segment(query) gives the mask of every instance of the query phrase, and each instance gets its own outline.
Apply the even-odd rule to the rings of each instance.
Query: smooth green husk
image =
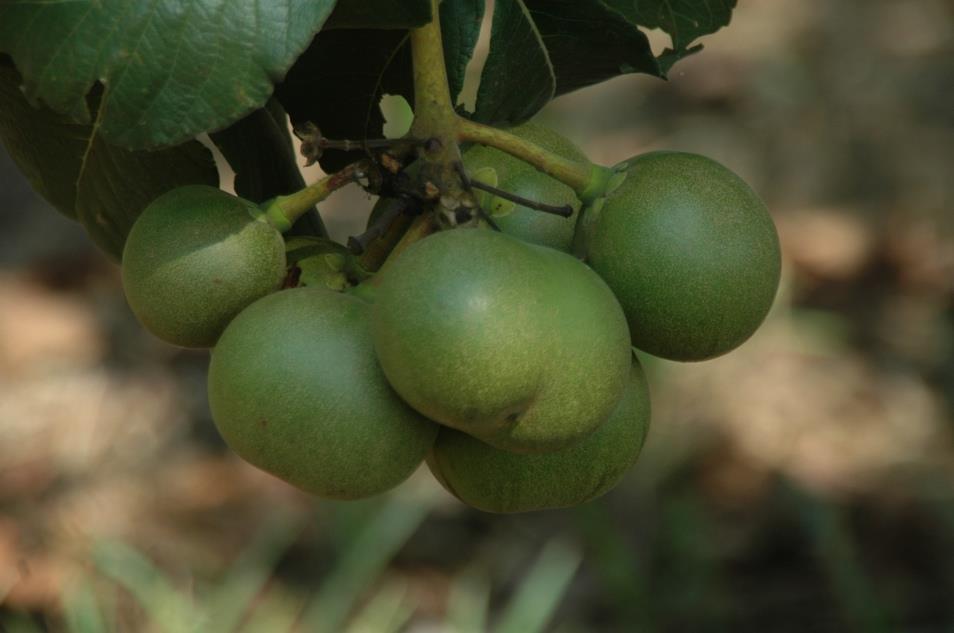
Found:
[[[252,203],[212,187],[195,185],[177,188],[165,193],[150,204],[133,225],[124,248],[122,266],[123,285],[129,305],[144,327],[167,342],[187,347],[211,347],[234,316],[255,300],[279,288],[285,274],[286,264],[284,243],[279,232],[268,224],[254,219],[258,208]]]
[[[719,163],[699,155],[677,152],[653,152],[636,157],[625,165],[625,179],[584,222],[584,242],[589,264],[605,279],[618,298],[626,313],[634,346],[655,355],[673,360],[692,361],[708,359],[729,352],[750,337],[766,317],[778,288],[781,264],[778,235],[765,205],[744,181]]]
[[[571,256],[552,249],[528,244],[503,234],[481,229],[458,229],[437,233],[412,245],[383,269],[372,312],[372,331],[378,358],[390,382],[404,399],[431,419],[474,435],[500,448],[523,453],[557,450],[586,436],[608,417],[621,396],[629,366],[630,344],[624,315],[611,291],[593,271]]]
[[[467,434],[443,427],[427,460],[430,470],[446,489],[468,505],[488,512],[511,513],[573,506],[596,498],[613,488],[638,458],[648,432],[650,420],[650,400],[645,375],[635,358],[622,398],[609,418],[594,432],[579,442],[562,450],[543,454],[522,455],[496,449]]]
[[[274,293],[249,306],[229,325],[212,354],[208,378],[209,400],[214,422],[229,446],[244,459],[304,490],[326,498],[353,499],[378,494],[402,482],[422,462],[437,433],[437,425],[419,415],[394,393],[377,364],[368,327],[368,303],[351,295],[317,287],[303,287]]]

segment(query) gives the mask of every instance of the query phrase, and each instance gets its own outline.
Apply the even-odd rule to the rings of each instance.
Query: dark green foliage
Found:
[[[413,107],[413,83],[407,30],[343,29],[323,30],[296,62],[275,92],[294,124],[315,123],[325,137],[336,139],[380,138],[383,134],[383,117],[378,106],[381,96],[385,94],[403,95]],[[365,156],[363,151],[344,152],[330,149],[320,159],[321,167],[327,171],[333,171]]]
[[[82,224],[97,245],[116,260],[120,257],[127,234],[140,213],[154,198],[173,188],[190,184],[218,184],[218,177],[211,153],[196,141],[159,151],[134,151],[112,145],[104,140],[96,127],[91,124],[79,124],[45,107],[33,108],[19,88],[21,78],[13,68],[4,65],[0,56],[0,140],[34,189],[60,212]],[[98,99],[92,98],[93,108],[98,109]]]
[[[606,4],[617,10],[633,23],[639,24],[648,29],[660,29],[669,35],[672,43],[672,48],[665,51],[664,55],[685,51],[691,47],[697,38],[712,33],[729,24],[732,12],[738,0],[601,0]]]
[[[436,435],[438,427],[415,412],[396,396],[377,365],[368,327],[368,304],[359,298],[318,288],[298,288],[273,294],[251,305],[230,324],[213,352],[209,372],[209,399],[214,421],[230,447],[244,459],[302,489],[326,498],[353,499],[381,493],[403,481],[423,460]]]
[[[332,29],[408,29],[426,24],[431,18],[431,0],[338,0],[325,28]]]
[[[293,193],[303,188],[306,184],[299,168],[288,128],[288,117],[276,99],[270,99],[265,108],[260,108],[223,130],[211,133],[210,137],[223,154],[235,173],[234,188],[237,195],[253,202],[260,203],[277,196]],[[327,232],[316,209],[301,216],[289,233],[296,235],[308,235],[327,238]]]
[[[9,53],[23,77],[27,98],[38,101],[82,124],[95,120],[86,103],[86,96],[98,81],[107,86],[102,100],[107,107],[96,118],[97,127],[108,142],[137,149],[176,145],[201,133],[223,127],[265,103],[277,82],[309,43],[335,6],[335,0],[289,0],[279,3],[250,0],[184,0],[176,2],[147,0],[101,0],[94,2],[0,2],[0,52]]]
[[[481,77],[475,115],[480,120],[495,123],[517,123],[528,120],[553,97],[627,73],[643,73],[664,78],[674,62],[702,48],[691,44],[699,37],[716,31],[728,23],[735,0],[681,0],[676,7],[671,0],[499,0],[495,5],[490,52]],[[656,57],[642,28],[660,28],[670,36],[673,45]]]
[[[442,3],[440,14],[443,43],[450,92],[452,100],[456,100],[464,84],[467,66],[470,61],[479,38],[480,30],[485,8],[485,0],[453,0]]]

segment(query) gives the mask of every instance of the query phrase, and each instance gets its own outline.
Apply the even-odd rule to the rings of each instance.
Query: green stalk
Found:
[[[533,143],[504,130],[459,117],[457,125],[459,142],[473,142],[492,147],[520,159],[572,188],[583,203],[588,203],[606,193],[615,172],[612,168],[596,165],[590,162],[577,162],[555,154]]]
[[[280,231],[285,232],[303,215],[311,210],[315,205],[324,200],[334,192],[352,182],[368,170],[368,163],[362,160],[351,164],[339,171],[329,175],[310,185],[294,193],[275,197],[265,202],[260,205],[263,219]]]
[[[464,192],[455,165],[460,159],[459,142],[474,142],[490,146],[515,156],[571,187],[585,203],[605,194],[614,174],[613,169],[592,164],[588,161],[581,163],[564,158],[508,132],[465,119],[456,114],[449,91],[440,26],[438,0],[432,0],[433,22],[411,31],[411,43],[414,68],[415,94],[415,119],[411,129],[411,137],[432,140],[425,144],[421,156],[425,163],[424,175],[426,180],[432,182],[448,200],[459,203],[469,195]]]
[[[420,183],[427,189],[435,191],[439,209],[448,217],[452,217],[456,209],[462,206],[476,208],[476,201],[471,193],[465,190],[456,168],[461,158],[458,142],[458,117],[454,109],[450,93],[446,69],[439,14],[439,0],[431,0],[432,22],[411,31],[410,38],[413,65],[415,92],[415,117],[410,130],[410,137],[424,140],[417,154],[421,164]]]
[[[411,31],[410,36],[415,96],[414,119],[408,137],[422,140],[417,146],[420,168],[417,177],[422,189],[436,191],[435,202],[449,214],[468,197],[471,206],[477,206],[473,196],[464,189],[456,167],[460,160],[457,123],[458,119],[451,98],[445,64],[439,14],[439,0],[431,0],[432,22]],[[411,221],[405,215],[398,219],[384,236],[372,242],[359,260],[366,270],[379,270],[414,242],[438,229],[435,214],[425,212]],[[376,275],[367,283],[374,284],[380,277]]]
[[[419,182],[423,191],[432,193],[433,199],[445,217],[454,218],[455,211],[462,207],[472,209],[477,207],[475,196],[464,186],[458,170],[461,158],[459,143],[473,142],[493,147],[516,157],[571,187],[585,204],[607,194],[617,180],[614,169],[590,163],[569,160],[506,131],[465,119],[456,114],[451,97],[446,70],[439,14],[440,0],[431,0],[432,22],[410,31],[415,97],[415,116],[408,137],[420,140],[418,155],[420,163]],[[261,205],[263,219],[284,233],[296,220],[335,191],[352,181],[370,166],[366,161],[359,161],[295,193],[274,198]],[[399,237],[391,235],[388,243],[375,250],[386,253]],[[381,262],[382,252],[375,252],[373,264]]]
[[[423,139],[436,139],[443,147],[437,148],[433,142],[424,152],[426,161],[433,162],[456,150],[457,118],[451,98],[445,64],[439,14],[439,0],[431,0],[432,12],[432,22],[411,31],[410,38],[413,65],[415,98],[414,119],[410,132],[411,137]]]

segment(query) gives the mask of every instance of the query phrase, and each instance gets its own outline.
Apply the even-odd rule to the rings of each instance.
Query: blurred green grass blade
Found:
[[[287,516],[280,516],[268,522],[260,531],[255,541],[245,549],[224,578],[219,589],[212,593],[206,602],[207,615],[204,633],[234,633],[269,580],[279,560],[301,533],[302,525],[300,520]]]
[[[397,633],[407,624],[414,612],[414,606],[408,602],[408,589],[406,583],[399,581],[391,581],[383,586],[369,603],[365,606],[347,629],[347,633]]]
[[[605,502],[601,500],[577,507],[573,515],[585,541],[587,551],[592,553],[591,561],[611,599],[614,608],[619,610],[627,630],[649,633],[656,630],[653,618],[652,600],[646,562],[640,559],[633,547],[624,539],[617,527],[618,522],[611,514]]]
[[[354,605],[363,593],[380,574],[390,560],[417,529],[429,513],[434,503],[433,498],[429,497],[425,500],[407,500],[393,495],[364,522],[342,554],[337,565],[328,576],[303,616],[301,630],[310,633],[339,633]]]
[[[116,629],[114,623],[107,624],[96,595],[91,584],[87,578],[83,577],[75,582],[63,598],[64,613],[67,629],[70,633],[109,633]]]
[[[888,633],[895,630],[892,626],[887,606],[879,597],[871,580],[863,568],[852,536],[839,509],[831,503],[791,486],[788,491],[794,498],[804,527],[811,538],[816,552],[816,557],[827,577],[833,594],[850,629],[867,633]]]
[[[242,633],[289,633],[300,630],[295,627],[305,603],[304,597],[290,593],[279,588],[272,588],[257,601],[254,611],[249,614],[248,618],[238,631]]]
[[[143,608],[150,620],[162,630],[168,633],[184,633],[200,630],[201,614],[194,609],[189,601],[180,593],[174,587],[148,559],[135,549],[121,542],[115,541],[101,541],[93,547],[93,559],[98,570],[128,591]]]
[[[689,630],[730,631],[726,616],[731,610],[731,594],[725,591],[715,525],[711,511],[697,492],[692,488],[666,495],[659,510],[660,536],[657,548],[666,563],[664,572],[656,579],[654,589],[663,593],[665,599],[658,601],[664,604],[665,619],[677,616]]]
[[[360,532],[362,527],[367,524],[380,509],[382,505],[381,498],[374,497],[353,501],[328,501],[324,503],[321,509],[329,515],[326,527],[330,540],[334,546],[343,550],[348,548]]]
[[[454,581],[450,589],[448,604],[447,624],[452,633],[485,633],[490,594],[490,587],[485,573],[475,567],[460,573]]]
[[[559,540],[554,539],[547,543],[536,562],[527,575],[503,615],[496,629],[497,633],[535,633],[543,630],[553,615],[578,568],[582,557],[578,550]]]

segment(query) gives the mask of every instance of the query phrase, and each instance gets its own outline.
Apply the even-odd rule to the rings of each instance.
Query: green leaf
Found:
[[[0,63],[0,139],[24,176],[30,181],[32,188],[43,196],[52,206],[71,219],[76,219],[75,204],[75,154],[80,153],[86,144],[82,142],[86,126],[72,125],[48,111],[34,109],[25,100],[19,88],[19,76],[11,67]],[[45,142],[34,142],[45,134]],[[59,129],[59,133],[53,133],[53,125]]]
[[[485,6],[484,0],[445,0],[440,7],[440,13],[443,44],[452,101],[456,100],[463,87],[467,66],[472,56],[479,37]]]
[[[288,129],[287,117],[277,100],[271,99],[265,107],[257,110],[223,130],[210,135],[236,174],[234,188],[238,196],[260,203],[273,197],[292,193],[305,187],[305,183],[297,164],[294,149]],[[291,234],[323,236],[327,235],[321,219],[316,210],[304,215],[291,230]]]
[[[11,67],[0,65],[0,137],[17,166],[29,179],[34,189],[63,214],[80,222],[98,245],[118,260],[126,237],[134,221],[145,206],[164,191],[186,184],[218,184],[218,177],[211,153],[196,141],[158,151],[132,151],[111,145],[102,138],[98,123],[83,125],[45,108],[35,109],[29,105],[19,87],[19,77]],[[90,101],[92,111],[97,112],[97,99],[95,94]]]
[[[670,35],[673,52],[686,51],[700,37],[710,34],[729,24],[732,12],[738,0],[602,0],[608,5],[622,13],[630,22],[651,29],[658,28]]]
[[[326,138],[357,140],[383,137],[383,117],[378,106],[381,97],[384,93],[404,96],[413,105],[413,80],[407,30],[348,29],[322,31],[289,72],[284,82],[278,86],[276,94],[296,126],[306,122],[315,123]],[[329,149],[319,161],[325,172],[335,171],[362,156],[362,151],[348,153]]]
[[[702,47],[690,46],[698,37],[715,31],[728,23],[735,0],[498,0],[495,10],[490,51],[481,79],[475,115],[478,120],[500,124],[515,124],[527,120],[554,97],[626,73],[643,73],[664,78],[673,63]],[[662,29],[670,35],[673,46],[658,55],[654,54],[645,35],[639,27]]]
[[[93,118],[85,98],[97,81],[106,85],[99,122],[100,134],[110,143],[136,149],[176,145],[206,131],[225,126],[265,102],[280,79],[325,22],[336,0],[286,0],[282,2],[262,2],[258,0],[79,0],[51,2],[36,0],[16,0],[0,3],[0,52],[9,53],[23,76],[26,94],[31,102],[41,101],[58,113],[67,114],[77,123],[89,123]]]
[[[284,113],[279,104],[270,101],[268,108],[258,109],[223,130],[212,133],[210,137],[222,153],[235,173],[234,189],[239,196],[260,203],[271,197],[290,193],[304,187],[304,181],[298,169]]]
[[[531,14],[522,0],[498,0],[495,5],[493,17],[490,51],[482,73],[477,98],[475,116],[478,120],[496,123],[519,122],[528,119],[555,96],[556,76],[547,48]]]
[[[389,89],[396,85],[403,86],[400,94],[410,101],[411,93],[409,61],[395,59],[391,63],[405,66],[396,70],[390,69],[382,76],[383,65],[394,51],[393,37],[380,42],[373,41],[384,36],[378,31],[332,37],[327,32],[331,29],[410,29],[427,23],[431,20],[430,0],[405,0],[399,3],[392,0],[341,0],[329,19],[319,40],[329,64],[341,64],[344,59],[351,70],[340,74],[354,78],[354,82],[342,82],[339,78],[335,84],[335,99],[345,98],[349,102],[341,109],[348,109],[353,104],[361,107],[351,113],[365,115],[374,98],[373,89],[380,78]],[[452,98],[456,98],[463,85],[467,66],[471,58],[478,39],[485,6],[484,0],[443,0],[440,13],[445,55]],[[353,99],[343,94],[355,89],[360,92]],[[315,85],[316,89],[327,90],[328,82],[323,81],[321,86]],[[377,129],[376,113],[370,122],[372,129]],[[360,135],[364,130],[354,124],[355,135]],[[354,72],[363,73],[363,78],[354,76]],[[324,130],[327,126],[314,121]],[[341,164],[340,156],[334,163]],[[393,92],[392,88],[382,92]],[[366,98],[367,102],[357,102]]]
[[[423,25],[431,21],[431,0],[340,0],[328,20],[326,28],[408,29]]]

